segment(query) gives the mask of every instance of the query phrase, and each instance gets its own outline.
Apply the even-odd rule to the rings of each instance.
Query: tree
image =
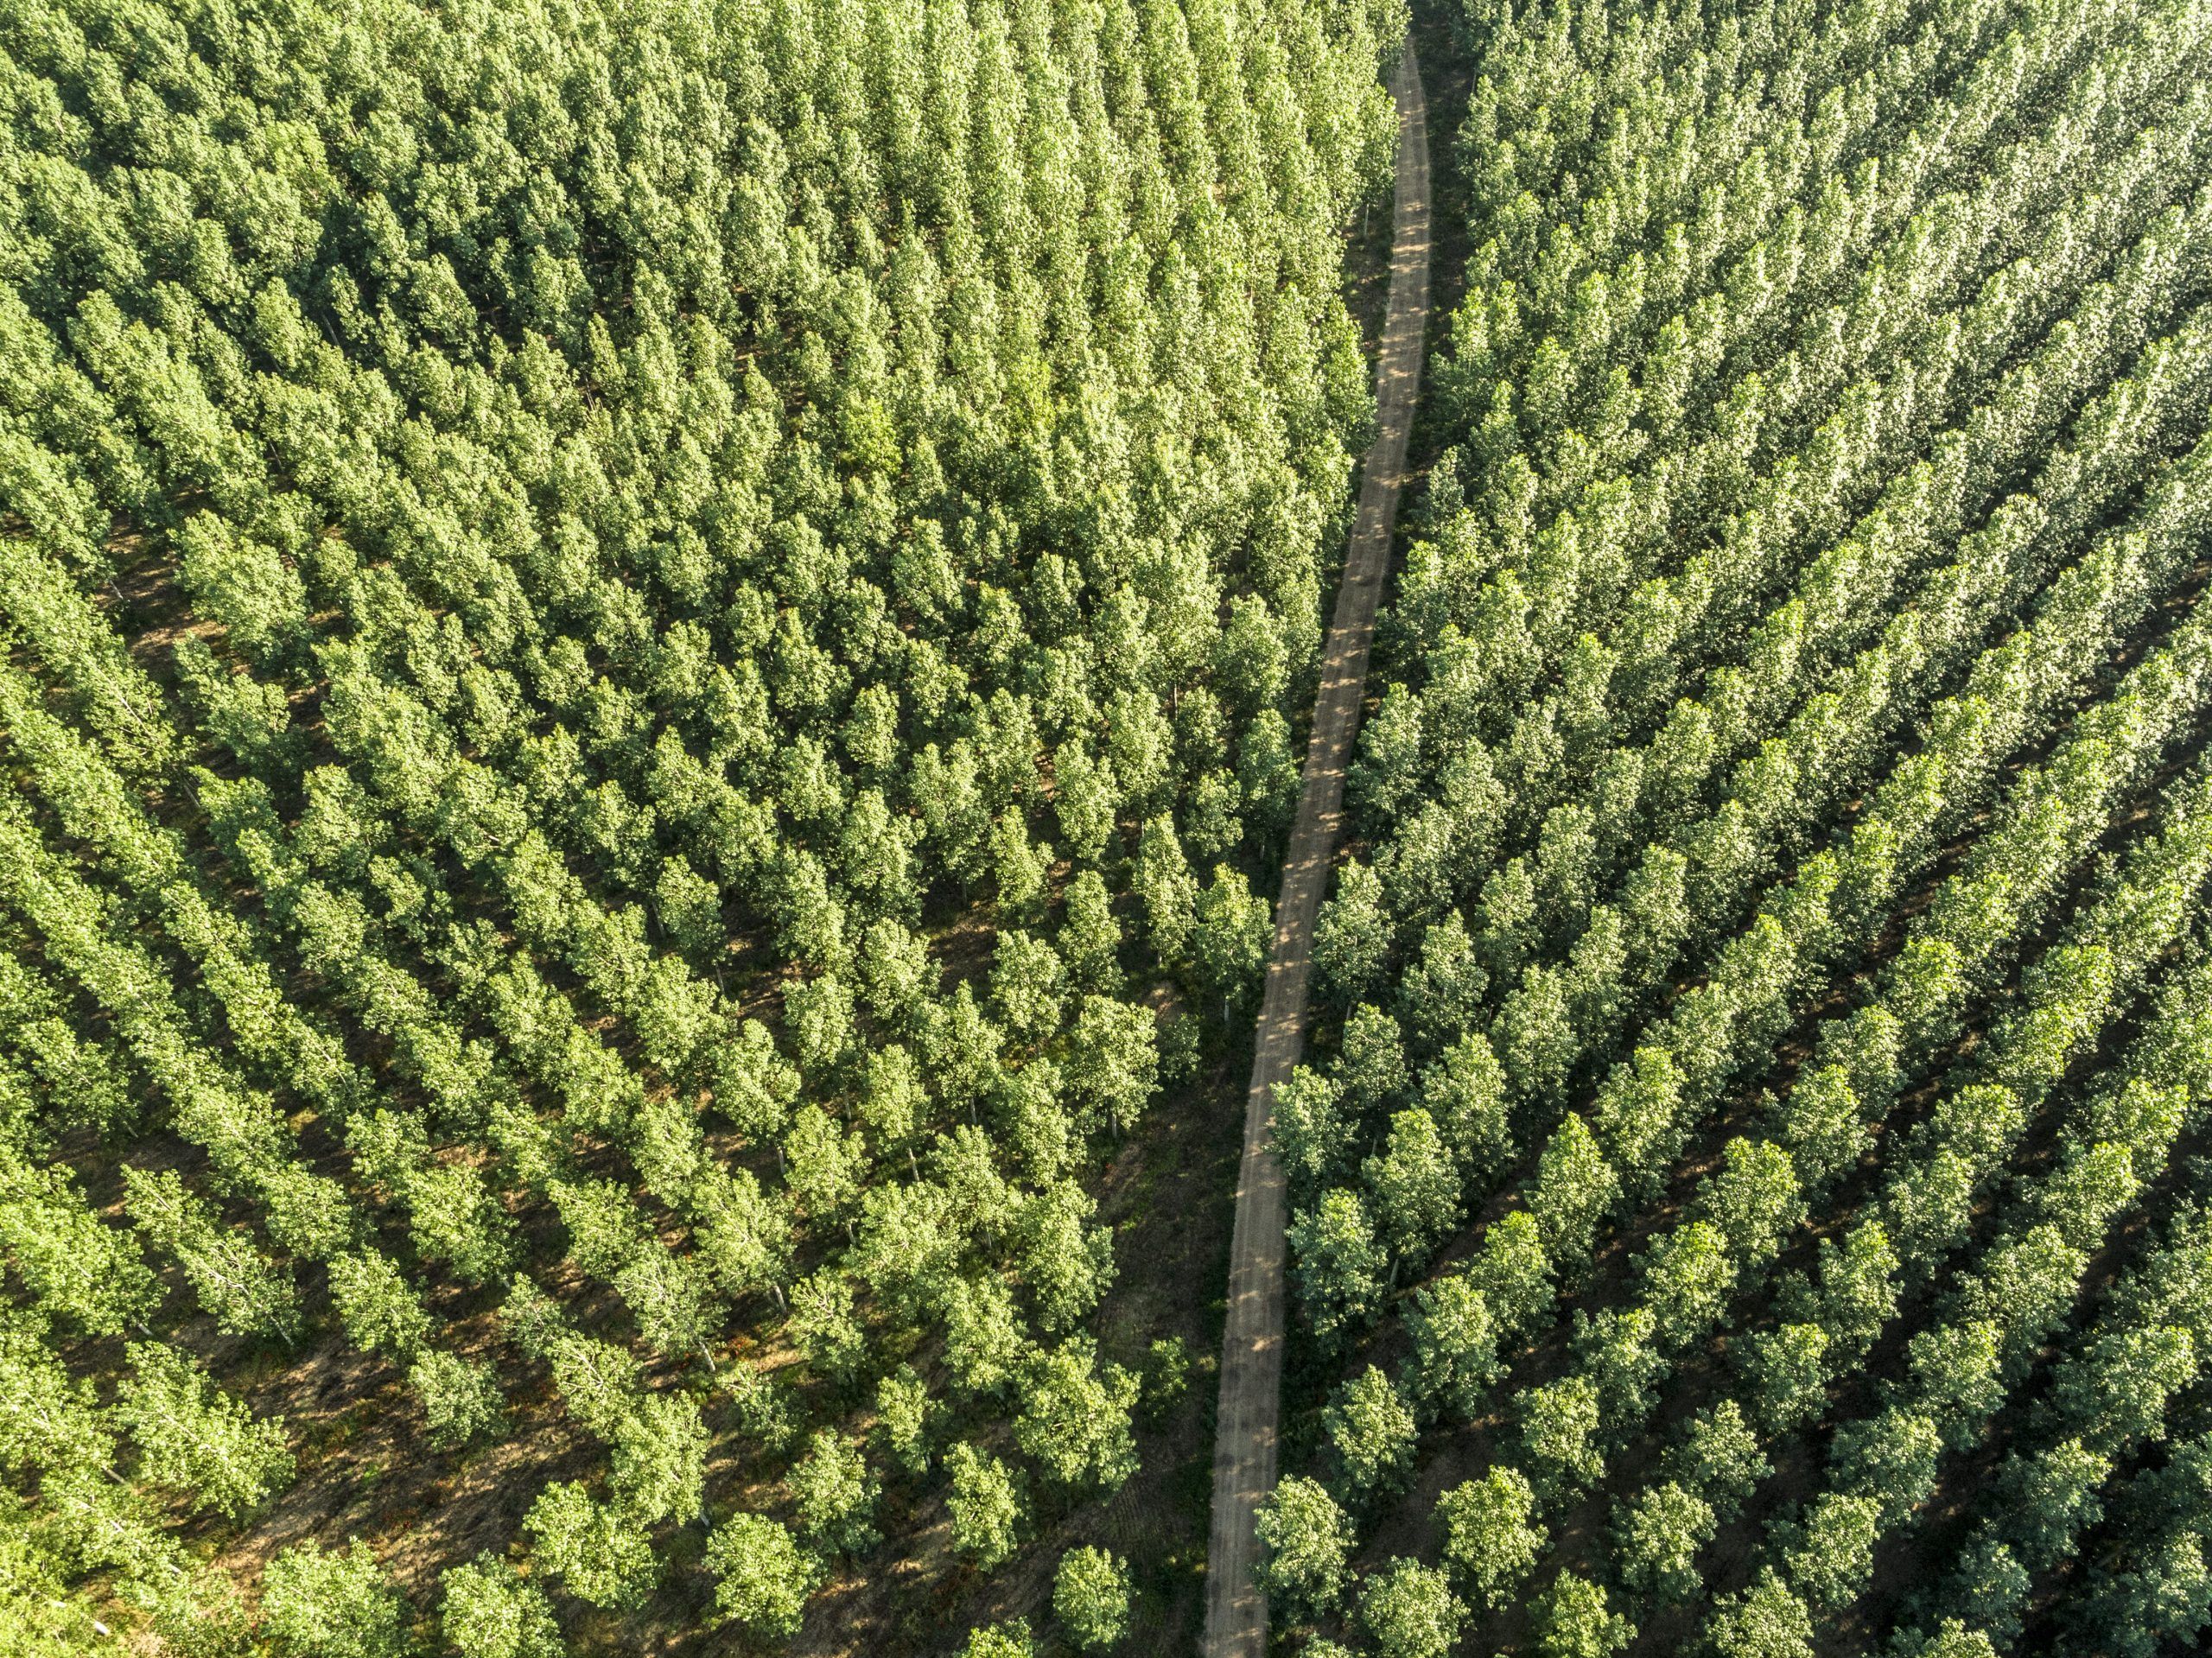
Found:
[[[1061,1103],[1063,1077],[1059,1065],[1049,1058],[1033,1057],[1017,1070],[1005,1073],[995,1093],[993,1119],[1004,1143],[1012,1148],[1019,1169],[1033,1184],[1043,1187],[1058,1179],[1074,1161],[1076,1128]]]
[[[1173,1404],[1186,1394],[1191,1363],[1187,1347],[1179,1335],[1154,1339],[1148,1350],[1142,1385],[1144,1408],[1155,1424],[1164,1421]]]
[[[1752,1387],[1752,1407],[1770,1428],[1789,1428],[1817,1417],[1827,1403],[1827,1331],[1817,1324],[1793,1322],[1755,1335],[1745,1358],[1745,1374]]]
[[[1483,886],[1476,933],[1478,954],[1494,983],[1510,983],[1517,979],[1531,945],[1538,896],[1525,859],[1516,857],[1491,873]]]
[[[1193,967],[1200,987],[1207,994],[1240,1010],[1251,1007],[1260,988],[1273,938],[1272,912],[1267,899],[1253,894],[1243,874],[1228,865],[1216,865],[1211,884],[1199,892],[1194,903]]]
[[[798,1633],[804,1618],[806,1602],[826,1576],[823,1563],[799,1546],[785,1527],[767,1516],[740,1512],[714,1529],[707,1543],[705,1563],[716,1579],[715,1607],[721,1617],[759,1636],[786,1638]]]
[[[1409,1083],[1397,1022],[1376,1008],[1363,1003],[1351,1011],[1345,1022],[1332,1073],[1350,1111],[1359,1118],[1370,1118],[1399,1102]]]
[[[727,950],[728,940],[722,917],[721,890],[715,883],[695,873],[680,853],[664,859],[654,888],[655,914],[664,936],[694,962],[710,965]]]
[[[882,917],[871,923],[862,937],[855,969],[870,1009],[883,1026],[900,1037],[910,1039],[920,1032],[931,1013],[939,972],[928,954],[926,941],[893,917]]]
[[[1020,1273],[1032,1294],[1036,1325],[1049,1334],[1065,1333],[1090,1314],[1103,1299],[1116,1277],[1112,1234],[1108,1227],[1085,1224],[1096,1203],[1073,1180],[1055,1182],[1022,1204],[1015,1229],[1020,1239]]]
[[[1127,1566],[1105,1550],[1084,1547],[1065,1553],[1055,1574],[1053,1611],[1076,1647],[1084,1651],[1103,1651],[1119,1643],[1128,1630],[1129,1585]]]
[[[1198,883],[1184,855],[1171,817],[1159,815],[1144,824],[1133,884],[1144,909],[1150,941],[1160,964],[1173,969],[1185,963],[1195,925]]]
[[[1096,869],[1084,869],[1071,878],[1064,894],[1064,916],[1057,946],[1071,984],[1086,992],[1108,996],[1118,994],[1123,981],[1118,956],[1123,936],[1111,912],[1110,899],[1103,878]]]
[[[1580,1308],[1574,1312],[1572,1351],[1578,1365],[1597,1388],[1601,1418],[1609,1422],[1638,1420],[1652,1404],[1652,1388],[1665,1373],[1668,1366],[1655,1339],[1656,1318],[1649,1306],[1634,1305],[1625,1308],[1608,1308],[1594,1316]]]
[[[516,1250],[514,1225],[477,1169],[466,1165],[429,1164],[410,1172],[401,1185],[409,1215],[410,1237],[420,1257],[450,1261],[457,1275],[470,1284],[497,1283],[512,1269]]]
[[[160,1289],[131,1233],[105,1224],[88,1206],[63,1167],[36,1167],[0,1143],[0,1250],[10,1258],[34,1299],[49,1314],[71,1319],[89,1336],[120,1334],[126,1325],[143,1326],[160,1300]]]
[[[202,611],[225,618],[226,640],[258,665],[268,666],[293,646],[308,626],[306,594],[300,573],[265,542],[241,532],[219,511],[200,511],[186,518],[178,531],[179,576]]]
[[[1696,1413],[1680,1443],[1670,1450],[1662,1466],[1669,1477],[1707,1499],[1721,1520],[1732,1518],[1772,1468],[1758,1450],[1758,1439],[1745,1420],[1741,1407],[1732,1400],[1725,1400]]]
[[[736,1299],[766,1290],[784,1302],[784,1285],[790,1273],[791,1242],[785,1214],[768,1202],[751,1170],[714,1166],[705,1170],[691,1188],[696,1216],[693,1239],[697,1255],[722,1295]]]
[[[1035,1649],[1027,1619],[1016,1618],[992,1625],[979,1627],[971,1630],[961,1658],[1034,1658]]]
[[[1605,1658],[1627,1646],[1635,1632],[1626,1618],[1610,1610],[1605,1589],[1570,1572],[1563,1572],[1537,1600],[1534,1618],[1539,1650],[1548,1658]]]
[[[1012,1375],[1025,1344],[1010,1293],[997,1277],[990,1274],[974,1280],[948,1273],[933,1294],[945,1331],[945,1357],[957,1389],[971,1394],[997,1392]]]
[[[469,1361],[442,1350],[426,1349],[409,1371],[409,1384],[423,1407],[430,1444],[440,1449],[454,1449],[496,1429],[505,1418],[505,1399],[489,1364]]]
[[[1956,1617],[1947,1617],[1929,1635],[1909,1635],[1899,1640],[1897,1648],[1902,1658],[1998,1658],[1998,1648],[1985,1632],[1969,1629]]]
[[[1464,1174],[1472,1181],[1492,1175],[1502,1166],[1513,1143],[1503,1072],[1484,1036],[1471,1031],[1457,1040],[1421,1074],[1419,1102],[1438,1127],[1445,1144]]]
[[[632,1610],[643,1604],[658,1580],[659,1569],[646,1534],[615,1505],[595,1502],[580,1483],[559,1482],[547,1485],[536,1498],[524,1521],[524,1528],[533,1539],[537,1559],[546,1571],[563,1580],[569,1591],[592,1605],[611,1610]]]
[[[626,1347],[584,1337],[557,1325],[543,1345],[556,1384],[569,1410],[588,1430],[603,1439],[612,1439],[624,1418],[632,1411],[642,1390],[642,1365]]]
[[[1244,837],[1243,789],[1229,770],[1217,766],[1205,771],[1192,787],[1184,816],[1184,837],[1191,849],[1203,858],[1217,857],[1231,851]]]
[[[1397,994],[1401,1016],[1421,1052],[1434,1053],[1474,1032],[1481,1020],[1488,980],[1460,914],[1454,910],[1425,930],[1418,956],[1400,983]]]
[[[499,1312],[506,1335],[521,1352],[533,1360],[550,1361],[562,1350],[570,1332],[558,1305],[526,1274],[518,1272],[509,1280],[507,1293]]]
[[[2098,1422],[2105,1437],[2116,1443],[2130,1439],[2153,1439],[2164,1437],[2166,1404],[2199,1362],[2197,1347],[2188,1329],[2164,1323],[2147,1326],[2120,1325],[2100,1330],[2091,1340],[2088,1362],[2063,1365],[2055,1377],[2054,1395],[2069,1420]]]
[[[327,1553],[314,1540],[294,1545],[274,1556],[262,1575],[261,1627],[277,1651],[289,1658],[397,1658],[406,1650],[405,1606],[391,1585],[366,1543],[356,1538],[345,1553]]]
[[[1128,689],[1116,693],[1107,708],[1107,748],[1116,774],[1122,785],[1126,808],[1135,815],[1149,816],[1165,809],[1172,765],[1172,729],[1160,708],[1158,697],[1148,690]]]
[[[1117,784],[1111,760],[1093,754],[1086,744],[1071,740],[1058,746],[1054,753],[1054,809],[1060,829],[1072,855],[1082,863],[1096,864],[1104,858],[1116,826],[1119,802]]]
[[[1254,594],[1231,598],[1227,618],[1214,645],[1214,671],[1218,687],[1237,708],[1251,713],[1272,708],[1283,691],[1288,668],[1287,653],[1276,623],[1263,596]]]
[[[1387,1259],[1373,1235],[1363,1204],[1356,1192],[1340,1187],[1324,1193],[1317,1206],[1296,1212],[1287,1230],[1300,1303],[1324,1350],[1336,1347],[1346,1333],[1371,1318],[1379,1304]]]
[[[1417,1107],[1394,1115],[1384,1154],[1366,1159],[1362,1174],[1383,1233],[1397,1256],[1418,1267],[1442,1240],[1459,1226],[1461,1217],[1459,1172],[1427,1111]]]
[[[1528,967],[1518,987],[1504,999],[1489,1037],[1504,1075],[1510,1097],[1522,1104],[1555,1101],[1562,1093],[1578,1048],[1573,1016],[1568,1000],[1568,982],[1566,974],[1538,962]]]
[[[1592,1115],[1595,1134],[1617,1167],[1628,1172],[1631,1187],[1647,1198],[1656,1191],[1655,1170],[1663,1169],[1675,1147],[1685,1081],[1675,1055],[1663,1045],[1649,1045],[1637,1048],[1627,1063],[1613,1067],[1600,1090]]]
[[[710,1066],[711,1089],[715,1109],[749,1140],[758,1142],[772,1141],[780,1134],[800,1083],[797,1071],[777,1053],[772,1035],[758,1020],[742,1020],[734,1035],[715,1045]]]
[[[486,1550],[471,1561],[449,1568],[442,1577],[441,1630],[447,1644],[463,1658],[565,1658],[566,1650],[550,1604],[542,1590],[520,1578],[495,1555]]]
[[[1314,928],[1312,957],[1337,1005],[1348,1007],[1374,987],[1382,971],[1392,943],[1392,927],[1380,878],[1370,866],[1355,861],[1344,863],[1338,871],[1335,892],[1323,905]]]
[[[1064,975],[1059,956],[1049,943],[1015,929],[1001,933],[995,946],[991,996],[1010,1035],[1021,1043],[1034,1045],[1045,1041],[1058,1029],[1064,1003]]]
[[[1481,1291],[1500,1331],[1517,1331],[1550,1298],[1552,1274],[1535,1217],[1525,1210],[1510,1212],[1488,1227],[1481,1253],[1467,1270],[1468,1276]]]
[[[2078,1534],[2103,1516],[2104,1506],[2101,1494],[2113,1471],[2113,1458],[2090,1448],[2079,1436],[2063,1440],[2035,1456],[2009,1458],[1995,1483],[1994,1499],[2001,1507],[2005,1531],[2016,1542],[2020,1557],[2031,1566],[2046,1566],[2067,1557]]]
[[[580,1272],[604,1281],[611,1281],[622,1267],[648,1241],[631,1194],[609,1180],[575,1183],[557,1180],[549,1183],[547,1191],[569,1236],[569,1255]]]
[[[0,1499],[0,1630],[6,1631],[11,1658],[72,1658],[98,1649],[103,1630],[86,1597],[71,1592],[66,1579],[66,1564],[35,1538],[28,1504],[12,1493]],[[243,1642],[243,1630],[227,1630],[224,1632]]]
[[[1709,1503],[1670,1479],[1648,1488],[1615,1512],[1615,1529],[1623,1578],[1631,1589],[1669,1601],[1685,1600],[1696,1592],[1701,1581],[1695,1569],[1695,1554],[1715,1534],[1718,1523]]]
[[[712,1343],[720,1331],[725,1310],[713,1294],[708,1268],[697,1255],[674,1255],[654,1244],[639,1250],[614,1276],[614,1286],[630,1309],[645,1341],[664,1355],[696,1351],[713,1370]]]
[[[1031,841],[1024,812],[1014,807],[1001,813],[994,822],[988,838],[990,866],[1001,912],[1009,918],[1033,918],[1039,912],[1052,851],[1048,845],[1037,845]]]
[[[1236,764],[1236,779],[1245,806],[1245,821],[1261,842],[1274,846],[1287,829],[1295,809],[1300,776],[1297,760],[1292,752],[1288,723],[1278,709],[1267,707],[1254,715],[1243,733]]]
[[[1802,1072],[1776,1114],[1776,1129],[1789,1146],[1796,1171],[1807,1187],[1820,1190],[1858,1164],[1864,1153],[1867,1138],[1859,1102],[1845,1066],[1831,1063]]]
[[[908,793],[921,814],[930,842],[943,860],[943,865],[967,885],[980,874],[989,816],[976,782],[974,756],[964,741],[955,740],[945,753],[931,742],[914,755],[909,767]],[[947,568],[945,560],[925,558],[925,562],[941,569]]]
[[[1870,1419],[1847,1423],[1837,1430],[1831,1442],[1830,1462],[1837,1488],[1852,1494],[1874,1496],[1892,1519],[1920,1500],[1933,1479],[1944,1447],[1939,1427],[1928,1415],[1900,1401]]]
[[[1271,1602],[1294,1617],[1322,1617],[1336,1605],[1350,1579],[1349,1559],[1355,1540],[1351,1523],[1326,1489],[1317,1481],[1295,1475],[1284,1477],[1259,1507],[1255,1530],[1265,1553],[1258,1573]]]
[[[637,1527],[650,1526],[671,1516],[687,1521],[703,1515],[702,1493],[707,1436],[696,1400],[686,1393],[646,1391],[630,1402],[611,1429],[612,1453],[609,1482],[626,1521]]]
[[[1873,1549],[1882,1528],[1882,1505],[1870,1497],[1825,1492],[1809,1504],[1802,1524],[1802,1542],[1788,1557],[1790,1579],[1809,1606],[1831,1613],[1847,1606],[1863,1589],[1872,1571]]]
[[[910,1367],[903,1364],[897,1372],[881,1378],[877,1388],[877,1433],[893,1458],[912,1475],[925,1472],[930,1462],[927,1434],[933,1413],[926,1384]]]
[[[818,1370],[835,1379],[846,1380],[858,1372],[867,1357],[867,1339],[855,1313],[852,1285],[835,1270],[823,1270],[799,1281],[792,1288],[790,1298],[791,1312],[787,1329],[802,1352]]]
[[[1945,1431],[1946,1444],[1952,1451],[1965,1452],[1980,1440],[1986,1418],[2002,1404],[2006,1391],[2001,1375],[2003,1336],[1993,1320],[1970,1318],[1916,1331],[1907,1344],[1907,1361],[1920,1399]],[[2194,1352],[2183,1362],[2194,1368]],[[2176,1344],[2187,1350],[2193,1344],[2183,1342]]]
[[[829,1080],[841,1076],[855,1048],[856,1008],[847,978],[834,971],[823,971],[810,978],[787,983],[783,993],[785,1024],[794,1043],[796,1056],[804,1075]]]
[[[955,1444],[945,1455],[950,1478],[950,1504],[954,1548],[982,1572],[992,1572],[1011,1557],[1018,1544],[1026,1509],[1014,1475],[999,1459],[964,1441]]]
[[[1094,994],[1086,995],[1073,1030],[1070,1033],[1062,1070],[1077,1098],[1101,1115],[1116,1136],[1133,1127],[1150,1101],[1157,1083],[1158,1056],[1155,1019],[1148,1008]]]
[[[823,863],[810,849],[787,842],[779,848],[767,883],[768,907],[777,920],[776,937],[779,947],[791,961],[810,965],[837,966],[848,960],[850,950],[847,912],[833,892]]]
[[[48,1478],[60,1471],[111,1471],[116,1447],[100,1412],[97,1388],[89,1378],[73,1378],[47,1342],[34,1314],[20,1320],[0,1321],[0,1464],[17,1472],[37,1471]]]
[[[331,1295],[349,1337],[365,1351],[390,1349],[396,1358],[404,1360],[415,1353],[429,1331],[430,1318],[390,1259],[374,1250],[349,1251],[331,1260],[328,1269]]]
[[[798,1434],[790,1385],[750,1366],[738,1365],[721,1374],[720,1386],[730,1397],[740,1429],[772,1455],[786,1450]]]
[[[1620,1182],[1580,1116],[1568,1115],[1548,1141],[1535,1178],[1527,1192],[1529,1211],[1535,1219],[1547,1257],[1555,1264],[1586,1261],[1596,1227],[1618,1198]]]
[[[123,1382],[116,1407],[117,1418],[130,1428],[139,1448],[142,1476],[187,1496],[194,1509],[213,1506],[233,1519],[291,1481],[296,1464],[286,1445],[282,1417],[256,1420],[243,1403],[222,1393],[185,1355],[163,1344],[130,1344],[125,1351],[133,1373]]]
[[[1387,1568],[1368,1579],[1361,1600],[1361,1619],[1376,1642],[1378,1658],[1448,1658],[1466,1614],[1466,1607],[1452,1594],[1445,1572],[1406,1559],[1395,1557]]]
[[[786,1186],[810,1218],[833,1223],[841,1221],[857,1202],[866,1163],[865,1147],[858,1135],[844,1131],[818,1106],[809,1102],[796,1110],[783,1140]]]
[[[871,1520],[880,1488],[858,1448],[846,1445],[832,1429],[817,1430],[810,1442],[808,1452],[795,1464],[788,1478],[804,1531],[812,1541],[834,1552],[857,1556],[873,1548],[880,1539]]]
[[[1447,1272],[1415,1293],[1405,1318],[1414,1355],[1407,1374],[1413,1399],[1429,1413],[1441,1407],[1462,1421],[1471,1421],[1479,1413],[1482,1396],[1501,1372],[1496,1325],[1485,1298],[1465,1272]]]
[[[1140,1379],[1117,1364],[1108,1364],[1102,1378],[1096,1371],[1095,1344],[1080,1336],[1030,1358],[1021,1371],[1021,1406],[1014,1431],[1021,1449],[1063,1485],[1092,1484],[1110,1494],[1136,1471],[1137,1461],[1128,1417],[1140,1390]]]
[[[911,816],[893,814],[879,788],[864,787],[857,792],[839,828],[835,861],[861,915],[912,918],[920,905],[912,873],[914,844],[920,839],[921,824]]]
[[[1324,1423],[1353,1493],[1367,1497],[1397,1484],[1410,1468],[1418,1430],[1413,1414],[1393,1378],[1371,1364],[1363,1373],[1340,1387],[1324,1413]]]
[[[1600,1424],[1600,1400],[1597,1382],[1585,1375],[1569,1375],[1557,1382],[1522,1390],[1516,1399],[1520,1438],[1530,1461],[1536,1489],[1548,1494],[1558,1494],[1596,1482],[1604,1467],[1598,1444]]]
[[[1721,1231],[1708,1222],[1691,1221],[1655,1238],[1641,1261],[1642,1291],[1655,1318],[1658,1335],[1671,1347],[1677,1347],[1709,1328],[1719,1318],[1734,1283],[1735,1269]]]
[[[1463,1583],[1471,1589],[1485,1606],[1495,1609],[1503,1605],[1532,1572],[1548,1540],[1548,1532],[1535,1521],[1535,1496],[1528,1481],[1517,1470],[1499,1465],[1480,1478],[1466,1481],[1440,1497],[1436,1514],[1445,1530],[1444,1557]]]
[[[1708,1627],[1710,1637],[1720,1658],[1814,1658],[1813,1625],[1803,1603],[1792,1593],[1771,1566],[1764,1567],[1751,1588],[1720,1601]]]
[[[1358,1125],[1343,1108],[1338,1084],[1303,1064],[1272,1089],[1273,1142],[1294,1192],[1308,1195],[1331,1184],[1344,1168]]]
[[[126,1164],[123,1169],[127,1205],[134,1222],[152,1244],[174,1256],[197,1293],[201,1305],[227,1333],[277,1338],[288,1345],[296,1338],[299,1319],[299,1295],[290,1278],[260,1255],[243,1235],[219,1225],[208,1208],[169,1170],[149,1174]]]
[[[1724,1148],[1724,1167],[1707,1181],[1702,1195],[1707,1216],[1726,1237],[1728,1249],[1739,1263],[1770,1259],[1783,1236],[1803,1217],[1805,1205],[1789,1153],[1773,1141],[1737,1137]]]

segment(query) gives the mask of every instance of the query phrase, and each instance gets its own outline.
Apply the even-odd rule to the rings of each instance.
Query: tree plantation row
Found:
[[[2202,1454],[2212,1327],[2204,1138],[2212,1106],[2211,626],[2196,603],[2212,522],[2211,12],[2198,4],[1512,5],[1478,0],[1451,15],[1473,83],[1458,147],[1467,284],[1435,363],[1427,494],[1384,619],[1351,792],[1357,837],[1315,931],[1319,1041],[1275,1102],[1296,1300],[1285,1476],[1259,1522],[1276,1627],[1302,1653],[1714,1653],[1727,1658],[2180,1651],[2212,1617]]]
[[[0,16],[0,1646],[342,1657],[779,1649],[1020,1652],[1186,1641],[1174,1540],[1114,1522],[1116,1493],[1203,1428],[1183,1321],[1128,1293],[1100,1197],[1135,1159],[1158,1099],[1210,1089],[1270,936],[1266,884],[1297,785],[1293,736],[1370,405],[1338,230],[1387,180],[1396,12],[1363,4],[286,5],[33,1]]]

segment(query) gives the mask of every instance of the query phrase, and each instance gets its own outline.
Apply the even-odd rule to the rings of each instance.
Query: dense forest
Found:
[[[1122,1267],[1098,1201],[1155,1101],[1205,1083],[1255,981],[1269,933],[1264,875],[1297,784],[1293,737],[1371,398],[1341,283],[1344,226],[1387,183],[1396,14],[1366,3],[450,4],[29,0],[0,8],[0,1527],[8,1650],[71,1653],[118,1632],[181,1653],[547,1655],[563,1650],[939,1649],[1005,1602],[1084,1646],[1174,1643],[1198,1565],[1109,1511],[1163,1417],[1202,1417],[1204,1344],[1145,1298],[1101,1315]],[[1001,1619],[976,1648],[1015,1651],[1027,1625]]]
[[[1319,1653],[1717,1654],[1721,1658],[2179,1653],[2212,1621],[2212,615],[2196,605],[2212,530],[2212,10],[2192,3],[1465,3],[1446,20],[1465,62],[1451,205],[1465,283],[1430,362],[1430,473],[1382,626],[1351,794],[1355,840],[1315,931],[1317,1042],[1274,1103],[1298,1308],[1286,1472],[1260,1522],[1276,1622]]]
[[[0,1655],[231,1658],[760,1655],[1642,1658],[2170,1658],[2212,1629],[2212,0],[0,0]],[[1294,962],[1302,1064],[1252,1095],[1287,1275],[1253,1617],[1230,1644],[1211,1618],[1207,1479],[1251,1425],[1227,1407],[1224,1306],[1254,1186],[1237,1155],[1264,986]],[[1338,816],[1318,708],[1341,651],[1386,288],[1426,354],[1406,491]],[[1325,862],[1319,921],[1290,921],[1294,830]]]

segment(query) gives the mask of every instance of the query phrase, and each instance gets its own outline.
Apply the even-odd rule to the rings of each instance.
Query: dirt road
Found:
[[[1415,52],[1409,39],[1391,84],[1399,118],[1394,238],[1388,314],[1377,359],[1378,429],[1363,466],[1360,498],[1325,652],[1298,812],[1290,837],[1257,1032],[1231,1250],[1213,1487],[1204,1652],[1207,1658],[1262,1658],[1267,1642],[1267,1607],[1255,1579],[1255,1507],[1274,1486],[1284,1320],[1286,1194],[1282,1172],[1271,1148],[1272,1089],[1298,1064],[1302,1050],[1313,930],[1339,832],[1344,776],[1359,719],[1373,620],[1385,575],[1417,390],[1428,309],[1429,210],[1425,107]]]

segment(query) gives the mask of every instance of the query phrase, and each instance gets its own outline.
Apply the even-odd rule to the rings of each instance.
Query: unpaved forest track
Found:
[[[1385,575],[1417,392],[1428,312],[1429,210],[1425,105],[1415,51],[1409,38],[1391,83],[1399,120],[1394,232],[1388,312],[1377,358],[1378,429],[1364,462],[1359,501],[1325,651],[1297,815],[1289,841],[1255,1043],[1231,1248],[1213,1483],[1204,1652],[1207,1658],[1262,1658],[1267,1642],[1267,1605],[1256,1581],[1255,1508],[1275,1485],[1284,1318],[1286,1192],[1282,1171],[1271,1149],[1272,1090],[1301,1058],[1313,931],[1341,824],[1344,774],[1359,720],[1373,623]]]

